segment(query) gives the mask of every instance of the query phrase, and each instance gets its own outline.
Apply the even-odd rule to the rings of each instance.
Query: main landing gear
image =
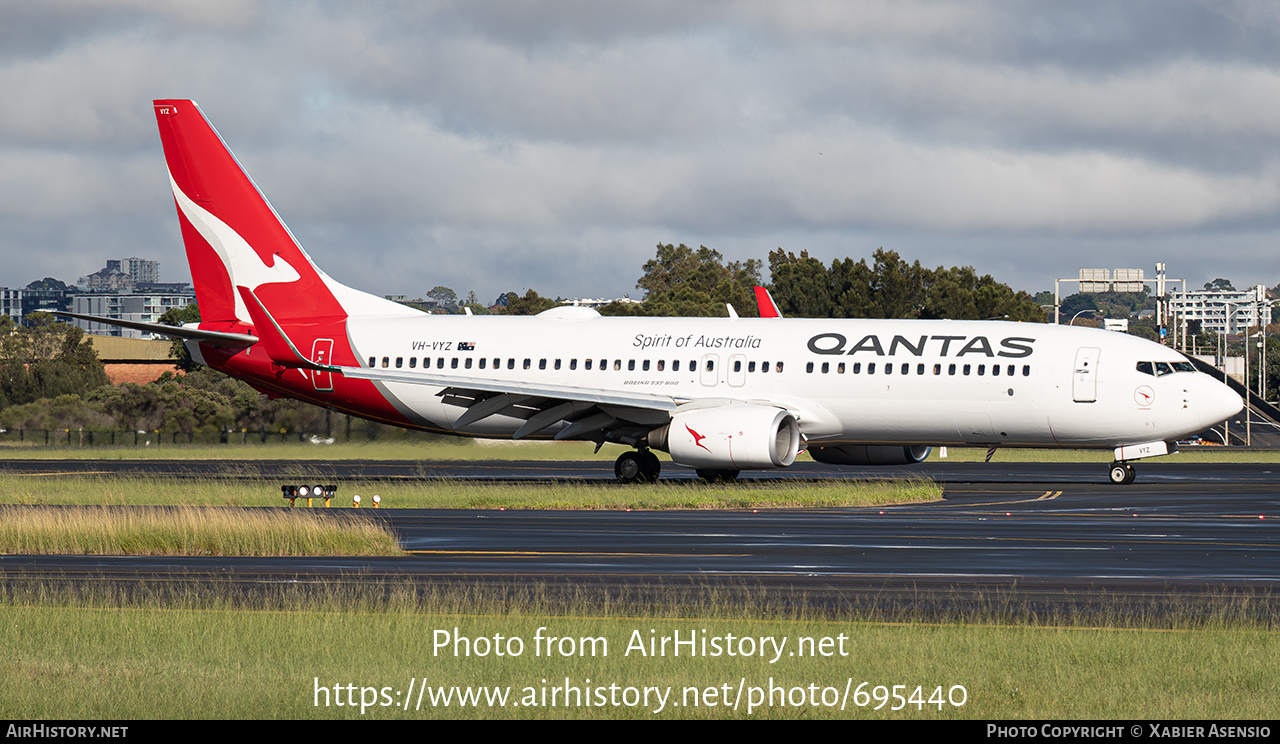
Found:
[[[661,470],[660,462],[657,456],[647,449],[624,452],[615,462],[615,475],[621,483],[636,483],[640,482],[649,483],[655,482],[658,478]]]
[[[637,483],[651,483],[657,481],[661,470],[661,465],[657,456],[647,449],[640,449],[626,452],[619,456],[615,463],[615,474],[619,482],[626,484]],[[698,469],[697,474],[699,478],[708,483],[735,483],[739,475],[739,470],[720,470]]]
[[[1111,464],[1109,474],[1110,481],[1114,484],[1119,485],[1128,485],[1133,483],[1136,477],[1136,473],[1132,465],[1121,461],[1116,461]]]

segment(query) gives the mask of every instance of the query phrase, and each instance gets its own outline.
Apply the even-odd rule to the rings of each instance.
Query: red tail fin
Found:
[[[251,289],[281,322],[303,319],[336,319],[347,315],[326,281],[194,102],[187,100],[155,100],[154,105],[195,289],[204,321],[252,324],[252,319],[236,287]]]

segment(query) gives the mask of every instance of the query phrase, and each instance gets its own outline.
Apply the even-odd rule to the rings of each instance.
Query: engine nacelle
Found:
[[[835,446],[811,444],[807,451],[814,460],[825,464],[866,466],[915,464],[923,461],[930,455],[932,447],[920,445],[911,446],[889,445],[845,445]]]
[[[650,432],[647,442],[651,447],[668,452],[676,463],[700,469],[725,470],[760,469],[787,467],[795,461],[800,445],[800,433],[795,417],[781,408],[744,404],[691,410],[676,413],[670,424]]]

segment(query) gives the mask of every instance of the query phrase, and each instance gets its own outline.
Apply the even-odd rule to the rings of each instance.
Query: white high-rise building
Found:
[[[135,257],[120,259],[107,259],[106,268],[110,271],[114,270],[130,276],[135,284],[140,283],[159,283],[159,262]]]
[[[1271,310],[1265,286],[1259,285],[1243,290],[1200,290],[1170,293],[1170,306],[1179,322],[1197,320],[1201,322],[1202,331],[1217,334],[1238,334],[1253,326],[1271,324]]]
[[[8,315],[16,322],[21,323],[23,318],[23,308],[24,290],[20,289],[0,288],[0,315]]]

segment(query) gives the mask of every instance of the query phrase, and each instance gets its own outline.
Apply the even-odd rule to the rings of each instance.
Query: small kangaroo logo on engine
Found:
[[[711,451],[709,448],[702,444],[702,440],[706,438],[706,437],[693,430],[687,425],[685,425],[686,430],[694,437],[695,445],[705,450],[710,453]]]

